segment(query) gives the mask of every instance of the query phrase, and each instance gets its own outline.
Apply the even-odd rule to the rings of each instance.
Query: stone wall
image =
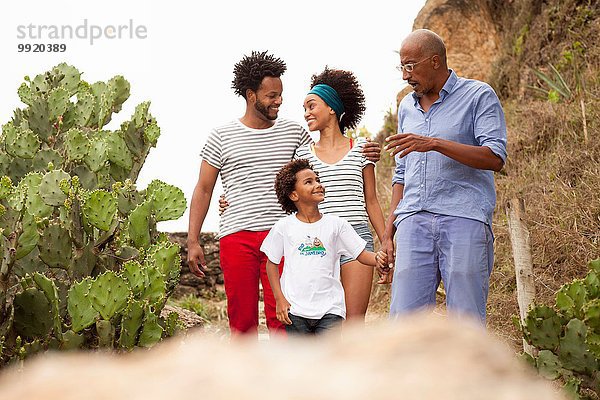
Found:
[[[200,278],[192,274],[187,265],[187,233],[183,232],[169,234],[171,240],[181,246],[181,262],[182,268],[181,273],[180,282],[173,295],[176,299],[189,294],[200,297],[209,298],[215,297],[219,288],[223,283],[223,275],[220,267],[219,256],[219,244],[215,233],[201,233],[200,240],[204,248],[207,265],[206,277]]]

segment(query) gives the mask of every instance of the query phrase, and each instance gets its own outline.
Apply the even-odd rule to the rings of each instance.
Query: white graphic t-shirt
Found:
[[[331,215],[323,215],[319,221],[312,223],[301,222],[294,214],[279,220],[273,227],[263,242],[261,249],[273,263],[279,264],[283,256],[285,260],[281,282],[282,292],[291,305],[290,313],[296,316],[318,320],[328,313],[338,315],[345,318],[346,313],[343,288],[340,279],[340,255],[344,255],[355,258],[364,250],[366,243],[344,219]]]

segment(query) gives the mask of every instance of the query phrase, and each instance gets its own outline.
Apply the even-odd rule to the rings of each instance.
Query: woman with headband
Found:
[[[373,238],[368,225],[369,219],[377,235],[381,239],[384,232],[384,220],[382,211],[377,199],[374,164],[363,156],[362,150],[366,142],[364,138],[353,139],[344,135],[346,129],[355,129],[365,110],[365,100],[363,92],[353,72],[326,68],[321,74],[312,76],[311,88],[304,101],[305,119],[310,131],[320,131],[320,137],[318,142],[297,148],[295,157],[308,159],[313,166],[326,190],[325,201],[318,206],[323,213],[336,215],[346,219],[367,243],[367,250],[373,251]],[[369,303],[374,269],[353,259],[341,256],[341,280],[344,288],[348,320],[356,319],[363,320]],[[380,278],[379,283],[389,283],[392,274]]]

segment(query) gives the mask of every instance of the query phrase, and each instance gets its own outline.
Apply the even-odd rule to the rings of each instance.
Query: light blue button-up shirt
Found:
[[[491,227],[496,198],[493,171],[476,169],[463,164],[435,151],[428,152],[412,152],[403,158],[396,154],[396,168],[392,183],[404,185],[403,197],[395,211],[396,217],[396,226],[403,218],[420,211],[426,211],[438,214],[468,218],[484,222]],[[451,74],[440,92],[440,97],[426,113],[419,103],[417,96],[413,93],[404,97],[399,107],[398,133],[410,133],[450,140],[464,144],[488,147],[505,162],[507,157],[506,144],[506,125],[503,111],[498,98],[493,90],[488,84],[474,80],[459,78],[454,71],[450,70]]]

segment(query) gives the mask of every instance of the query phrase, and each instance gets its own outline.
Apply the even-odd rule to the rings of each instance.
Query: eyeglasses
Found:
[[[433,57],[433,55],[431,56],[426,58],[418,62],[414,63],[401,64],[397,66],[396,67],[397,70],[401,72],[405,72],[404,71],[409,73],[413,72],[415,66]]]

